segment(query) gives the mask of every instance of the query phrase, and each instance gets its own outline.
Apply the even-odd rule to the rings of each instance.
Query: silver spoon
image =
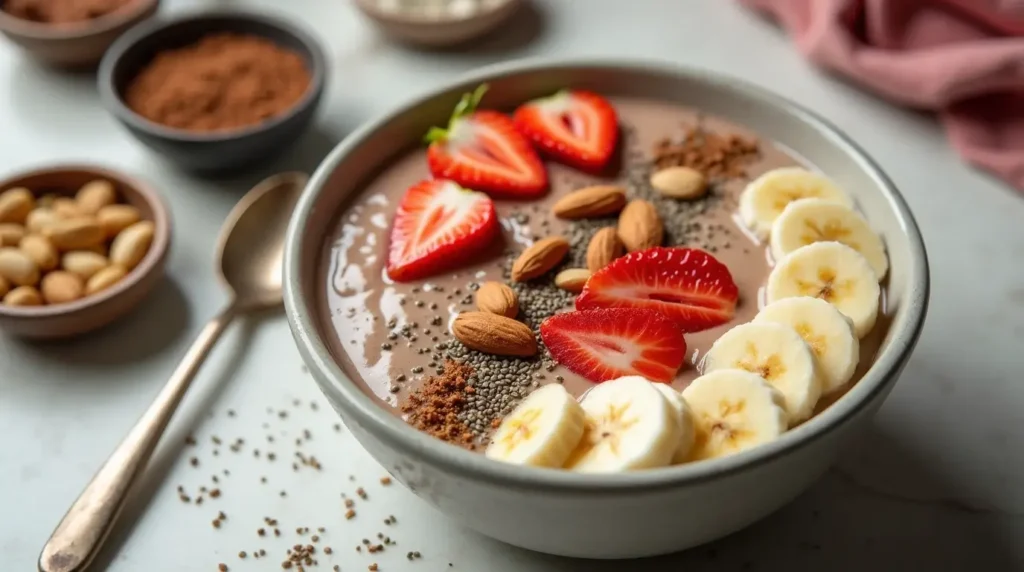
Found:
[[[128,493],[147,463],[198,369],[226,327],[236,316],[280,305],[282,301],[282,263],[285,234],[291,212],[307,181],[306,175],[301,173],[285,173],[270,177],[257,185],[244,196],[229,214],[218,240],[219,275],[230,294],[229,302],[221,312],[204,326],[155,400],[83,491],[59,524],[42,550],[38,564],[39,572],[82,572],[88,567],[111,531]]]

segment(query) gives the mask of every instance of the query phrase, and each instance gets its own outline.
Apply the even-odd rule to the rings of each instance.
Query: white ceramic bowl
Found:
[[[399,12],[389,12],[381,9],[375,0],[355,0],[356,6],[386,34],[402,42],[436,48],[456,46],[484,36],[509,20],[523,4],[523,0],[506,0],[494,6],[490,6],[466,16],[443,17],[437,19]]]
[[[897,190],[866,154],[830,124],[794,104],[751,85],[711,73],[664,64],[604,61],[525,61],[491,67],[412,102],[356,131],[329,154],[310,181],[291,220],[285,252],[285,300],[288,318],[301,353],[325,395],[360,442],[397,479],[439,510],[470,528],[511,544],[551,554],[595,558],[643,557],[686,549],[730,534],[775,511],[801,493],[827,469],[850,438],[863,430],[896,382],[918,338],[926,313],[929,287],[926,255],[916,224]],[[891,263],[887,295],[894,319],[874,365],[848,393],[823,412],[769,444],[723,459],[626,474],[592,475],[502,464],[419,433],[372,401],[345,374],[326,348],[324,323],[316,315],[320,263],[327,233],[331,230],[345,199],[393,156],[417,143],[430,125],[443,124],[460,95],[483,82],[491,83],[488,104],[507,108],[567,86],[588,88],[602,93],[648,97],[693,106],[743,125],[795,151],[847,188],[888,245]]]

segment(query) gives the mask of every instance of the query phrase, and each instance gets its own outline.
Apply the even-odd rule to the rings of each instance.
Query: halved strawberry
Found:
[[[407,190],[398,207],[391,230],[387,266],[388,277],[396,281],[408,281],[437,273],[465,261],[466,257],[477,253],[488,245],[501,231],[493,202],[487,195],[463,188],[453,181],[438,179],[420,182]]]
[[[696,332],[726,323],[733,317],[738,297],[738,290],[727,267],[703,249],[655,247],[646,250],[635,252],[614,261],[590,277],[576,303],[576,308],[581,310],[594,308],[621,307],[652,309],[676,321],[685,332]]]
[[[516,129],[511,119],[496,111],[480,111],[476,109],[487,88],[484,84],[472,93],[465,94],[455,109],[447,129],[432,127],[424,139],[428,142],[428,162],[431,173],[436,177],[450,179],[465,187],[508,198],[534,198],[544,193],[548,185],[547,173],[543,164],[531,145]]]
[[[618,137],[618,124],[616,111],[609,102],[599,95],[588,91],[573,90],[560,92],[551,97],[534,100],[520,106],[512,116],[517,128],[540,149],[558,160],[576,168],[593,172],[603,170],[614,152]]]
[[[685,359],[687,345],[677,324],[653,310],[615,308],[561,313],[553,315],[541,324],[540,331],[543,340],[554,359],[575,373],[595,382],[605,381],[628,375],[639,375],[656,382],[671,382]]]

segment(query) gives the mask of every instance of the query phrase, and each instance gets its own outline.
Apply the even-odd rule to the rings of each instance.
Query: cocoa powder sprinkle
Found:
[[[402,410],[408,414],[409,423],[418,429],[440,439],[463,446],[471,446],[473,442],[473,434],[458,416],[467,403],[467,381],[472,373],[472,367],[447,359],[442,373],[426,378],[419,389],[409,396]]]
[[[311,75],[300,55],[261,37],[228,33],[215,33],[201,39],[195,44],[159,53],[128,85],[125,95],[126,102],[132,110],[150,121],[175,128],[196,132],[238,129],[258,124],[283,113],[296,104],[308,90],[311,83]]]
[[[685,129],[681,137],[664,139],[656,143],[654,150],[656,167],[660,169],[675,166],[685,166],[701,171],[707,178],[737,178],[746,176],[745,166],[759,155],[759,147],[756,140],[745,138],[735,134],[723,135],[706,130],[700,125]]]

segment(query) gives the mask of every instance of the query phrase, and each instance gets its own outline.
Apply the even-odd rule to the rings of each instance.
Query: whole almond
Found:
[[[555,278],[555,284],[557,287],[570,292],[578,293],[582,291],[591,274],[590,270],[579,268],[566,269],[558,273]]]
[[[586,262],[588,270],[592,273],[597,272],[619,257],[623,254],[623,246],[618,236],[616,228],[612,227],[605,227],[596,232],[590,240],[586,253]]]
[[[34,208],[35,200],[33,193],[26,188],[22,187],[12,188],[0,193],[0,223],[14,223],[23,224],[29,212]]]
[[[120,265],[129,270],[133,269],[143,258],[147,252],[153,240],[155,229],[153,221],[140,221],[121,231],[113,240],[110,247],[110,262]]]
[[[100,244],[104,241],[105,237],[103,230],[95,220],[89,217],[76,217],[78,218],[61,219],[56,221],[50,226],[44,229],[44,235],[61,251],[66,251],[84,249]]]
[[[0,223],[0,247],[5,246],[17,246],[21,241],[25,234],[25,229],[22,225],[15,223]]]
[[[85,295],[91,295],[110,287],[123,278],[128,272],[122,267],[115,264],[106,267],[96,273],[86,282]]]
[[[86,250],[77,250],[68,252],[63,255],[61,264],[64,269],[77,275],[83,280],[88,280],[95,274],[110,264],[106,257],[100,254]]]
[[[0,298],[6,295],[10,290],[10,285],[6,278],[0,275]]]
[[[43,304],[42,296],[38,290],[33,286],[26,285],[15,288],[6,294],[3,298],[3,303],[12,306],[39,306]]]
[[[520,254],[513,264],[511,271],[511,277],[513,281],[521,282],[529,280],[545,274],[559,263],[569,251],[570,246],[567,240],[560,236],[543,239],[535,242]]]
[[[511,318],[515,318],[519,310],[517,297],[514,291],[508,286],[502,283],[493,281],[489,281],[481,285],[476,294],[476,305],[479,310]]]
[[[101,207],[96,214],[97,221],[103,229],[108,239],[112,238],[126,228],[141,220],[141,215],[138,209],[132,205],[122,204],[112,204]]]
[[[102,207],[114,204],[116,201],[116,192],[112,183],[106,180],[101,179],[88,182],[80,188],[76,194],[75,199],[79,208],[84,214],[95,215]]]
[[[33,286],[38,283],[40,276],[39,268],[33,260],[18,248],[10,247],[1,247],[0,252],[0,274],[11,284],[17,286]]]
[[[608,185],[597,185],[577,190],[561,198],[553,205],[552,210],[555,215],[561,218],[572,219],[589,218],[609,215],[619,212],[626,204],[625,190],[621,187]]]
[[[38,234],[43,234],[46,228],[50,226],[60,219],[52,209],[48,208],[36,208],[29,213],[26,220],[26,225],[28,232]]]
[[[653,204],[645,200],[635,199],[625,206],[619,217],[618,224],[618,235],[627,250],[631,252],[642,250],[660,245],[663,239],[663,227],[662,222]]]
[[[58,304],[70,302],[78,299],[83,296],[85,286],[83,280],[75,274],[65,271],[55,271],[47,274],[43,277],[40,288],[44,300],[49,304]]]
[[[39,269],[45,272],[55,269],[61,260],[56,249],[49,239],[41,235],[33,234],[28,234],[19,242],[19,249],[35,262]]]
[[[50,208],[59,219],[71,219],[84,216],[85,214],[74,199],[67,197],[59,197],[55,199]]]
[[[488,312],[463,312],[456,317],[452,325],[452,334],[468,348],[489,354],[515,356],[534,356],[537,351],[536,341],[532,332],[525,324],[509,318]]]
[[[699,198],[705,195],[707,190],[707,181],[701,172],[693,168],[682,166],[674,166],[657,171],[651,175],[650,183],[653,188],[666,197],[686,200]]]

